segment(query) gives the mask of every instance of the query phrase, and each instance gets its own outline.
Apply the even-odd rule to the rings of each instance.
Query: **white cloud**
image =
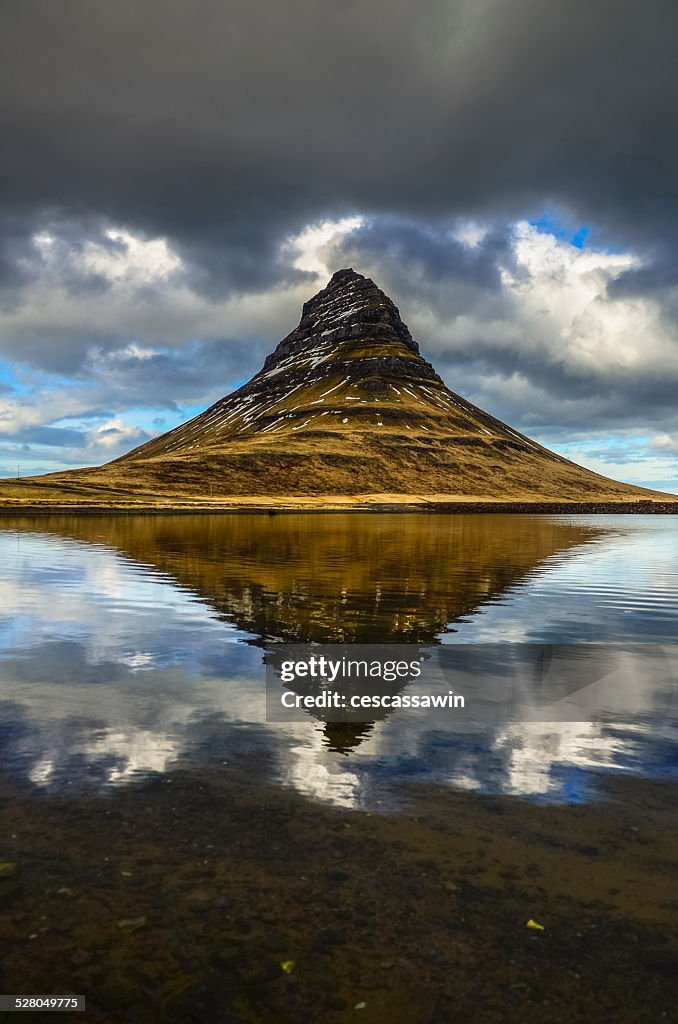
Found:
[[[0,434],[15,435],[27,428],[53,423],[66,417],[75,417],[90,410],[92,402],[92,396],[77,389],[61,388],[52,389],[39,387],[27,396],[0,398]]]
[[[674,350],[675,338],[667,336],[657,304],[647,299],[611,299],[607,293],[608,285],[624,272],[641,265],[640,259],[632,253],[615,254],[580,249],[523,221],[515,228],[515,252],[521,274],[515,275],[504,269],[503,277],[520,322],[529,327],[531,335],[543,335],[552,346],[551,357],[574,368],[615,373],[620,369],[647,367],[648,359],[660,354],[670,357],[674,370],[678,369],[678,355]]]
[[[120,417],[102,423],[87,434],[87,445],[93,448],[99,447],[105,450],[106,456],[110,457],[111,451],[120,449],[125,450],[141,442],[146,436],[140,428],[126,424]]]
[[[473,221],[460,221],[452,233],[455,239],[472,248],[477,248],[486,236],[488,231],[488,227]]]
[[[632,373],[645,374],[660,367],[678,378],[678,349],[676,334],[663,320],[661,307],[651,298],[613,298],[608,293],[608,286],[625,272],[641,265],[640,257],[632,253],[609,253],[597,250],[583,250],[549,232],[523,221],[513,225],[512,260],[500,266],[502,293],[498,301],[488,301],[469,309],[446,311],[430,305],[420,307],[410,319],[416,333],[430,351],[492,353],[501,350],[534,359],[536,369],[544,362],[567,371],[593,376],[600,374],[613,380]]]
[[[293,266],[298,269],[310,272],[320,276],[330,277],[337,268],[328,266],[323,251],[330,243],[335,243],[361,226],[365,222],[358,215],[335,220],[327,220],[307,226],[301,233],[288,239],[283,245],[282,250],[283,257],[291,257]]]
[[[656,449],[668,452],[678,453],[678,433],[675,435],[671,435],[667,433],[661,433],[654,437],[650,442],[650,447]]]
[[[623,450],[619,452],[616,458],[608,456],[602,457],[597,456],[586,449],[579,449],[575,446],[558,446],[559,452],[584,467],[611,478],[634,484],[643,485],[648,481],[653,481],[658,488],[672,493],[678,489],[678,464],[675,457],[667,458],[655,457],[646,446],[638,447],[630,442],[628,456]]]
[[[104,241],[86,241],[82,248],[65,249],[57,235],[48,231],[36,233],[33,237],[33,242],[41,254],[47,274],[57,280],[63,273],[65,264],[77,272],[97,274],[118,288],[127,286],[136,287],[165,280],[182,267],[182,260],[171,248],[167,240],[163,238],[148,239],[121,228],[108,228],[103,231]]]

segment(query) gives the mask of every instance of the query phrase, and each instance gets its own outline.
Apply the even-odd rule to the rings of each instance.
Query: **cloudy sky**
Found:
[[[678,491],[678,204],[677,63],[678,6],[671,0],[396,0],[71,0],[9,0],[0,11],[0,476],[103,462],[194,414],[256,373],[265,355],[298,322],[301,304],[346,265],[370,276],[391,295],[421,346],[451,388],[563,454],[617,478]]]

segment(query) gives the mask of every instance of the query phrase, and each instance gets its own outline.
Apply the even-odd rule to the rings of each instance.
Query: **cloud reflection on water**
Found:
[[[39,523],[0,533],[0,764],[41,787],[120,785],[150,773],[165,773],[185,761],[249,767],[313,797],[342,806],[376,806],[407,780],[436,781],[462,788],[576,800],[590,792],[594,767],[660,775],[675,771],[675,736],[670,721],[664,730],[650,729],[647,714],[657,696],[649,691],[625,719],[604,722],[516,723],[460,732],[447,730],[439,711],[398,713],[358,732],[342,749],[341,738],[315,720],[282,724],[266,723],[262,652],[242,626],[242,597],[247,593],[249,618],[257,618],[257,593],[265,602],[267,623],[275,613],[276,596],[252,585],[260,568],[244,559],[238,582],[240,603],[229,621],[226,600],[235,588],[233,562],[227,566],[227,584],[210,604],[208,588],[195,585],[200,544],[192,537],[190,582],[147,545],[145,565],[138,550],[50,532]],[[678,535],[675,524],[629,520],[585,537],[579,524],[571,545],[552,534],[529,558],[523,553],[514,571],[504,562],[489,582],[483,542],[465,550],[466,587],[455,633],[439,634],[441,607],[452,617],[455,594],[443,584],[454,572],[430,575],[416,610],[419,632],[430,608],[432,642],[569,639],[582,620],[594,623],[603,599],[605,635],[647,641],[668,639],[677,602],[675,567]],[[391,599],[390,615],[399,616],[386,578],[380,587]],[[216,560],[213,551],[203,553],[211,580]],[[311,593],[307,600],[321,610],[325,596]],[[341,545],[335,543],[331,573],[336,574]],[[650,612],[655,592],[661,595],[654,620]],[[437,536],[432,551],[452,541]],[[291,605],[278,595],[286,617]],[[303,531],[308,535],[313,525],[307,516]],[[382,551],[386,539],[375,524]],[[443,523],[425,529],[444,531]]]

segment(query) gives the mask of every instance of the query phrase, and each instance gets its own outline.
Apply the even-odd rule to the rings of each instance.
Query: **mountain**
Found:
[[[628,501],[668,497],[614,481],[579,467],[493,417],[449,389],[420,351],[393,302],[374,282],[349,268],[335,272],[328,285],[304,304],[299,325],[282,340],[250,381],[197,416],[103,467],[53,474],[26,482],[26,486],[68,488],[72,494],[89,494],[92,501],[112,500],[137,503],[191,501],[349,496],[380,496],[386,503],[424,496],[435,501],[506,499],[510,501]]]

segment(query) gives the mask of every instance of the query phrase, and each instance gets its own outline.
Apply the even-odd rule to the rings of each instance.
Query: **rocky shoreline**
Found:
[[[50,504],[0,505],[0,517],[45,516],[169,515],[186,514],[194,515],[243,514],[247,515],[364,513],[385,514],[413,513],[426,514],[516,514],[547,515],[601,515],[678,514],[678,501],[567,502],[493,501],[435,501],[419,498],[415,501],[383,502],[337,497],[336,502],[326,498],[321,500],[272,498],[265,502],[258,496],[250,499],[251,504],[244,501],[231,503],[203,501],[195,504],[188,502],[173,504],[128,503],[122,504]]]
[[[4,819],[0,979],[6,991],[85,992],[92,1019],[109,1022],[200,1022],[219,1019],[234,1024],[339,1024],[354,1020],[366,1024],[436,1024],[451,1020],[523,1022],[531,1018],[566,1024],[584,1021],[649,1024],[672,1017],[678,993],[675,785],[618,777],[601,778],[605,798],[595,805],[557,806],[429,788],[412,790],[403,810],[377,814],[333,809],[260,780],[254,763],[249,772],[185,769],[104,795],[72,793],[56,795],[0,783],[0,803]]]

